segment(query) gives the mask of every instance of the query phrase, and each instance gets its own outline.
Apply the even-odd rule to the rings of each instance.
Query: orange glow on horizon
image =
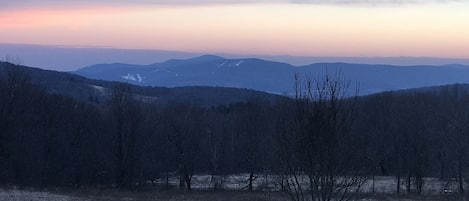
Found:
[[[215,53],[272,54],[303,55],[308,56],[420,56],[469,58],[469,2],[459,4],[427,5],[413,5],[397,7],[354,7],[278,4],[183,6],[87,7],[75,9],[70,8],[13,10],[0,11],[0,43],[22,43],[56,45],[102,46],[118,48],[139,49],[158,49]]]

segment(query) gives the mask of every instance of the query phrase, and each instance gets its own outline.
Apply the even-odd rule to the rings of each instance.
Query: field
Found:
[[[57,190],[41,191],[29,189],[29,190],[2,189],[0,192],[0,201],[289,201],[287,195],[277,192],[263,192],[227,191],[206,191],[184,192],[175,191],[157,192],[119,192],[115,190]],[[358,201],[460,201],[464,201],[468,199],[453,195],[426,195],[422,196],[412,195],[405,195],[399,196],[387,194],[375,194],[366,196],[368,197]]]
[[[62,190],[39,191],[31,189],[27,190],[4,189],[0,191],[0,201],[83,201],[283,201],[288,199],[285,194],[276,192],[254,192],[224,191],[200,191],[190,192],[168,191],[162,192],[156,191],[134,192],[121,192],[114,190]]]
[[[449,181],[436,178],[424,178],[424,184],[422,192],[423,195],[455,194],[458,190],[458,183],[454,180]],[[365,193],[392,194],[396,192],[397,181],[395,177],[388,177],[378,176],[373,179],[369,178],[362,187],[362,191]],[[245,174],[239,174],[235,175],[228,175],[221,178],[219,180],[223,181],[221,185],[223,189],[233,191],[243,191],[247,189],[249,175]],[[259,175],[253,183],[254,189],[261,191],[281,191],[281,181],[279,176],[275,175]],[[212,178],[210,175],[195,175],[192,179],[192,188],[198,190],[202,190],[204,191],[213,189],[213,182],[211,182]],[[176,187],[178,183],[178,177],[171,177],[169,180],[169,184]],[[154,183],[162,186],[167,181],[164,179],[158,179],[154,181],[150,181],[147,183]],[[405,192],[405,186],[406,182],[405,178],[401,178],[401,192]],[[464,188],[469,188],[466,184]],[[306,181],[308,179],[304,178],[302,179]]]
[[[24,200],[33,201],[117,201],[161,201],[165,200],[172,201],[288,201],[288,195],[278,191],[279,187],[276,176],[265,176],[259,177],[254,184],[256,191],[252,192],[245,191],[246,179],[247,175],[237,175],[225,176],[223,186],[225,190],[210,190],[210,176],[204,175],[198,176],[194,176],[193,181],[194,192],[182,192],[175,189],[164,191],[159,190],[153,187],[146,187],[133,192],[126,191],[124,192],[113,189],[106,189],[102,190],[92,189],[49,189],[45,190],[29,189],[18,189],[14,187],[5,187],[0,190],[0,201],[20,201]],[[469,200],[456,194],[456,182],[450,183],[433,178],[425,178],[425,183],[423,195],[409,194],[405,194],[405,189],[403,185],[401,188],[403,193],[400,197],[395,194],[396,182],[395,178],[391,177],[376,177],[374,182],[370,179],[363,187],[364,192],[362,201],[377,201],[382,200],[393,201],[397,200],[404,201],[424,200],[433,201],[446,200],[450,201],[463,200]],[[177,185],[177,178],[173,177],[169,180],[172,186]],[[161,185],[163,180],[154,180],[153,183],[157,185]],[[271,183],[268,185],[264,184],[266,179]],[[444,193],[442,189],[447,189],[448,192]]]

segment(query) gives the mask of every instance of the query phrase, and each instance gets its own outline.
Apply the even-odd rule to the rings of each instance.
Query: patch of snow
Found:
[[[128,73],[128,74],[121,77],[124,79],[129,80],[136,81],[135,76],[134,78],[133,74]]]
[[[127,75],[121,76],[121,78],[128,80],[134,81],[136,82],[143,83],[143,78],[137,73],[136,75],[128,73]]]
[[[100,86],[94,85],[88,85],[90,86],[96,90],[97,91],[103,93],[105,92],[105,88]]]
[[[142,83],[141,82],[143,81],[142,77],[138,74],[137,73],[137,78],[138,82]]]
[[[239,67],[242,63],[246,62],[243,60],[236,60],[232,62],[229,64],[229,67]]]
[[[106,88],[105,88],[101,86],[93,85],[88,85],[95,90],[95,94],[97,95],[104,96],[106,93]]]
[[[192,187],[195,189],[208,189],[213,188],[213,183],[212,181],[213,177],[219,177],[222,181],[222,188],[229,190],[247,190],[249,174],[245,173],[240,174],[235,174],[219,176],[213,175],[194,175],[192,181]],[[371,192],[380,193],[394,193],[397,185],[395,177],[383,176],[376,176],[374,181],[370,178],[366,178],[366,179],[361,187],[361,191],[367,193]],[[449,186],[447,181],[436,178],[423,178],[424,182],[423,193],[427,195],[438,195],[446,190],[447,191],[456,191],[458,187],[456,182],[452,182]],[[258,174],[253,182],[254,189],[263,190],[280,191],[281,187],[282,177],[279,175],[265,174]],[[308,179],[306,175],[298,175],[299,182],[306,187],[308,184]],[[177,186],[179,181],[177,176],[174,175],[169,178],[169,183],[172,185]],[[167,181],[163,178],[158,178],[151,182],[163,184]],[[405,182],[401,182],[402,189],[404,189]],[[345,178],[339,177],[337,181],[340,181]]]
[[[218,65],[220,67],[221,67],[227,63],[227,61],[226,59],[223,63]]]
[[[239,62],[235,64],[238,68],[244,61],[245,60],[240,60]]]
[[[41,191],[34,192],[23,190],[7,190],[1,189],[0,192],[0,200],[5,201],[17,201],[21,200],[34,201],[84,201],[89,199],[80,198],[71,196],[61,195],[51,193],[47,192],[39,192]]]

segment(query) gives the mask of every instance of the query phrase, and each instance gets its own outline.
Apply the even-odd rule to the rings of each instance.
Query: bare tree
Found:
[[[241,130],[241,134],[246,140],[246,141],[243,147],[243,154],[245,159],[243,163],[246,169],[249,174],[248,183],[248,191],[253,191],[253,182],[257,179],[258,175],[256,175],[259,170],[259,166],[261,155],[261,143],[264,137],[263,132],[264,129],[261,127],[264,125],[262,121],[263,110],[262,106],[255,101],[256,100],[251,100],[243,107],[244,111],[243,110],[238,118],[240,124],[238,126]]]
[[[360,154],[354,152],[358,146],[355,138],[349,134],[353,118],[353,110],[355,99],[350,97],[348,90],[350,83],[343,80],[342,75],[338,73],[334,76],[327,75],[322,79],[318,81],[308,78],[302,83],[296,75],[296,122],[297,130],[292,133],[286,133],[283,138],[284,158],[284,166],[286,177],[286,188],[292,200],[299,201],[309,200],[314,201],[347,200],[355,199],[358,194],[365,179],[360,173],[360,166],[354,166]]]
[[[377,174],[386,176],[388,174],[388,170],[385,166],[385,164],[392,154],[392,147],[388,146],[389,142],[387,138],[389,135],[392,121],[391,120],[393,114],[392,109],[393,97],[391,92],[378,94],[369,96],[367,99],[361,100],[361,116],[362,122],[359,122],[361,131],[367,135],[367,139],[364,145],[369,149],[366,156],[372,180],[372,193],[375,193],[375,177]]]
[[[469,127],[469,117],[467,101],[468,97],[463,95],[460,90],[457,86],[452,88],[451,93],[445,93],[445,99],[448,99],[447,110],[450,110],[448,125],[448,130],[445,141],[450,148],[455,161],[456,170],[456,174],[453,176],[458,183],[459,193],[463,195],[465,192],[464,186],[465,180],[464,176],[465,168],[465,164],[467,152],[467,148]]]
[[[203,135],[204,133],[201,118],[204,113],[205,112],[201,109],[186,105],[176,105],[167,108],[166,114],[168,128],[166,132],[168,141],[172,144],[176,154],[178,166],[177,171],[179,175],[179,187],[181,190],[186,189],[189,191],[192,189],[191,184],[198,155],[199,157],[201,139],[205,138]]]
[[[229,109],[224,106],[220,106],[210,113],[212,115],[207,117],[208,124],[207,131],[207,143],[209,151],[209,155],[211,167],[211,177],[210,182],[214,189],[219,189],[223,188],[223,184],[224,180],[222,171],[222,167],[223,157],[227,155],[223,153],[227,144],[227,139],[230,127],[232,122],[229,118]]]
[[[141,116],[138,106],[135,101],[134,96],[131,92],[129,86],[125,84],[117,84],[113,92],[111,102],[112,118],[114,119],[115,127],[115,137],[116,171],[116,185],[120,188],[127,188],[132,189],[133,183],[133,172],[135,167],[136,155],[136,145],[139,126],[140,126]]]

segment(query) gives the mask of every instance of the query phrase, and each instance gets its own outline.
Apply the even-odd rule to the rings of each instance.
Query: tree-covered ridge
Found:
[[[367,178],[378,176],[394,176],[397,180],[396,193],[421,193],[425,183],[423,177],[435,177],[459,182],[459,192],[464,193],[466,189],[468,141],[468,108],[469,94],[467,85],[454,85],[424,89],[389,92],[360,97],[345,96],[346,83],[334,76],[320,80],[309,79],[297,81],[298,91],[296,98],[271,99],[260,97],[245,97],[242,101],[216,105],[192,104],[183,101],[162,103],[157,101],[151,101],[138,91],[146,89],[120,83],[105,83],[109,94],[108,98],[95,101],[59,93],[51,93],[50,88],[24,69],[12,64],[2,63],[0,79],[0,183],[29,186],[95,187],[99,186],[132,189],[139,188],[158,178],[164,179],[176,175],[180,178],[179,189],[191,190],[193,174],[212,174],[212,188],[223,188],[224,175],[240,173],[248,173],[247,190],[256,190],[252,183],[263,175],[279,175],[282,189],[297,200],[328,200],[339,197],[351,198],[351,192]],[[306,186],[292,179],[306,176]]]

